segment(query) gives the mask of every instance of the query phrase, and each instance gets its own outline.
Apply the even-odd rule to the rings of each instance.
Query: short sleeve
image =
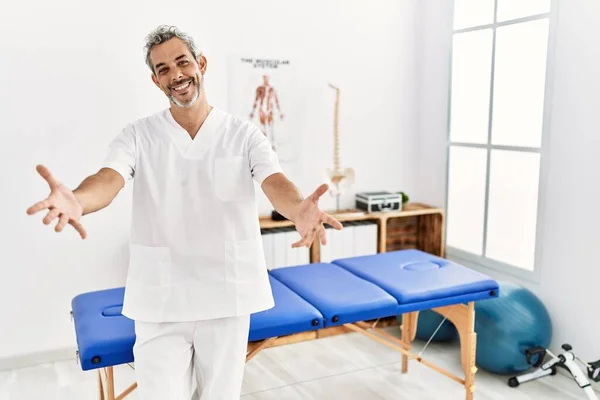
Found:
[[[260,185],[262,185],[263,181],[269,176],[275,173],[283,172],[279,162],[278,157],[274,150],[273,150],[269,141],[263,133],[256,127],[250,124],[248,128],[250,132],[248,143],[248,148],[251,171],[254,180]]]
[[[115,137],[110,144],[107,154],[102,165],[103,168],[110,168],[116,171],[123,177],[125,181],[131,180],[134,176],[135,172],[136,148],[135,132],[132,126],[128,126],[122,130],[120,134]]]

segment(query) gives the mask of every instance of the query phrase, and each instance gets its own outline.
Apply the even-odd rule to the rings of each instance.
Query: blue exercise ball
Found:
[[[512,374],[524,372],[532,367],[527,361],[525,351],[530,348],[538,346],[546,348],[550,345],[552,337],[552,321],[547,309],[537,296],[525,287],[507,282],[500,282],[499,297],[477,302],[475,306],[475,331],[477,335],[476,362],[477,366],[490,372],[501,374]]]
[[[434,342],[449,342],[458,339],[458,332],[453,324],[448,320],[444,321],[440,328],[440,325],[444,319],[444,317],[433,311],[429,310],[419,311],[417,323],[416,339],[424,341],[428,341],[432,336],[436,332],[431,341]]]

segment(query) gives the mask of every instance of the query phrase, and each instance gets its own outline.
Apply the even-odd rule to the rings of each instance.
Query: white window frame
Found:
[[[545,228],[546,208],[546,193],[548,166],[548,153],[550,134],[551,102],[553,91],[554,64],[557,12],[558,0],[551,0],[550,12],[501,22],[497,22],[497,16],[498,0],[494,0],[494,16],[493,23],[461,29],[452,29],[452,38],[450,42],[449,87],[447,102],[448,106],[447,112],[446,175],[445,211],[448,216],[449,179],[450,151],[452,147],[466,147],[487,149],[486,179],[485,183],[484,234],[481,256],[461,249],[446,245],[446,256],[455,261],[484,272],[498,272],[518,278],[522,280],[536,283],[540,282],[543,248],[543,236]],[[547,49],[546,78],[541,143],[540,147],[534,147],[495,145],[491,144],[494,87],[497,27],[532,21],[548,18],[549,26]],[[489,203],[489,184],[491,151],[496,149],[540,153],[540,162],[536,234],[533,271],[486,257],[485,253],[487,237],[487,226]],[[452,82],[453,46],[453,39],[456,34],[474,31],[492,28],[493,32],[491,67],[487,143],[483,144],[456,142],[451,141]],[[448,218],[445,218],[445,231],[448,232],[447,225]],[[454,13],[454,0],[452,9]]]

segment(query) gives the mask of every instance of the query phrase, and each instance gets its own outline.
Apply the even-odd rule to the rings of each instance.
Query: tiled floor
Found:
[[[352,333],[343,335],[264,350],[247,364],[242,400],[341,400],[414,400],[442,400],[464,399],[464,390],[461,385],[416,362],[410,362],[408,375],[400,374],[400,354],[359,334]],[[98,400],[96,374],[92,372],[82,372],[75,361],[63,361],[55,363],[11,371],[0,371],[0,400]],[[507,384],[507,377],[498,377],[481,370],[476,375],[476,400],[497,400],[501,399],[522,400],[537,399],[548,400],[587,399],[586,395],[577,386],[573,380],[559,374],[524,384],[518,388],[510,388]],[[457,344],[432,344],[425,351],[424,357],[460,376],[459,355]],[[117,390],[122,390],[134,381],[134,371],[128,366],[119,366],[115,371]],[[415,342],[415,351],[419,351],[423,343]],[[126,399],[137,400],[137,396],[132,394]]]

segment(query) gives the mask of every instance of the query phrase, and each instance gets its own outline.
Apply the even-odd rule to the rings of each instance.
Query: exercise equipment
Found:
[[[516,387],[523,383],[557,373],[557,368],[563,368],[569,372],[575,380],[581,389],[582,388],[590,400],[599,400],[592,387],[588,378],[596,382],[600,382],[600,360],[589,363],[583,361],[576,357],[572,351],[572,347],[568,344],[563,344],[561,349],[565,350],[557,356],[551,353],[548,349],[541,347],[536,347],[526,350],[526,357],[527,363],[537,369],[523,375],[511,377],[508,381],[509,386]],[[587,371],[588,379],[585,374],[575,360],[579,361]],[[547,361],[545,361],[547,355],[551,358]]]
[[[524,287],[513,283],[499,281],[500,292],[499,296],[491,301],[476,304],[475,332],[477,333],[477,363],[478,367],[497,374],[516,374],[527,371],[530,367],[524,355],[526,350],[535,347],[549,347],[552,337],[552,322],[549,314],[543,303],[531,291]]]
[[[464,386],[467,400],[472,400],[474,395],[476,336],[474,332],[475,316],[475,302],[497,297],[499,287],[497,282],[485,275],[439,257],[417,250],[402,250],[336,260],[329,263],[315,263],[269,270],[269,276],[276,305],[271,309],[251,315],[247,362],[265,348],[284,342],[292,335],[303,335],[325,328],[335,328],[356,332],[402,353],[402,373],[408,372],[408,360],[414,360],[442,374]],[[117,288],[78,295],[71,301],[79,358],[83,370],[98,370],[99,387],[102,394],[106,384],[108,400],[121,400],[137,387],[135,383],[115,398],[113,366],[134,362],[133,351],[135,336],[133,323],[121,314],[124,288]],[[411,343],[415,338],[418,311],[431,309],[453,322],[461,338],[461,360],[464,379],[423,359],[424,349],[418,354],[410,353]],[[377,327],[378,319],[402,315],[401,340]],[[100,370],[105,372],[104,380]]]

